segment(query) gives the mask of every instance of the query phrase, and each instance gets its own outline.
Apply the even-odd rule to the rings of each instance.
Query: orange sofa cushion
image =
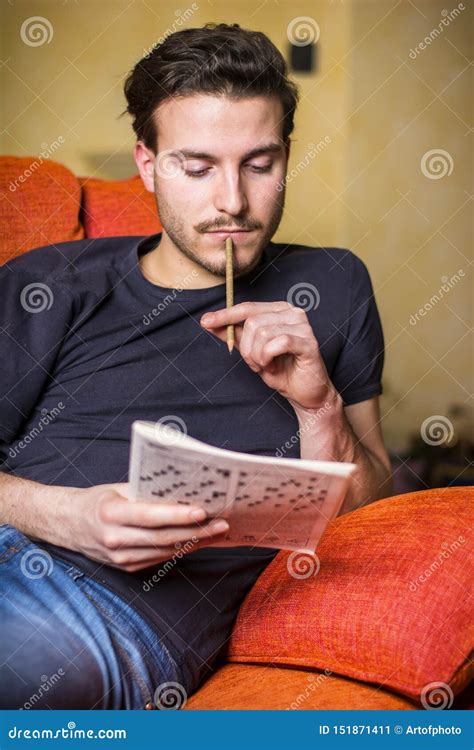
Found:
[[[317,551],[320,567],[313,565],[309,577],[288,551],[281,551],[260,577],[241,607],[230,642],[227,657],[229,661],[302,666],[321,669],[392,689],[424,704],[452,703],[452,698],[463,690],[473,676],[473,664],[468,660],[474,646],[472,582],[474,578],[474,563],[472,551],[472,512],[474,488],[458,487],[417,492],[381,500],[337,519],[323,537]]]
[[[115,181],[80,177],[79,182],[82,188],[82,203],[81,218],[87,238],[134,235],[149,235],[160,231],[162,227],[158,217],[154,194],[147,191],[144,186],[141,177],[137,175],[129,179]]]
[[[419,707],[416,702],[379,688],[332,674],[294,669],[241,664],[225,664],[203,684],[197,692],[190,696],[183,706],[184,710],[346,710],[415,710]]]
[[[40,157],[26,157],[2,156],[0,175],[0,264],[5,262],[33,248],[71,240],[84,239],[84,231],[79,222],[79,214],[81,195],[79,183],[75,176],[64,166],[51,160],[44,160]]]

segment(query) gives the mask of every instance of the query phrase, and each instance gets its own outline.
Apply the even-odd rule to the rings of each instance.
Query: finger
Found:
[[[217,328],[209,329],[208,333],[213,335],[221,341],[226,342],[227,340],[227,326]],[[237,324],[234,328],[234,344],[236,349],[239,350],[239,346],[240,340],[242,333],[242,326]]]
[[[162,526],[188,525],[202,521],[208,516],[205,510],[195,505],[183,506],[176,503],[169,504],[122,500],[117,494],[114,499],[104,505],[101,513],[103,521],[107,523],[128,526],[135,526],[147,528],[158,528]],[[198,514],[193,517],[193,513]]]
[[[288,305],[279,310],[271,312],[262,313],[248,318],[244,323],[235,325],[234,330],[234,341],[236,349],[240,352],[251,368],[257,371],[260,369],[252,359],[250,354],[254,337],[260,326],[268,326],[279,322],[291,325],[301,325],[305,320],[308,330],[308,335],[312,335],[312,330],[307,319],[304,309]],[[213,328],[209,331],[222,341],[226,343],[227,337],[227,326],[217,328]]]
[[[162,563],[175,557],[178,551],[176,546],[156,548],[158,547],[140,548],[133,547],[127,548],[123,548],[112,554],[112,559],[108,564],[114,567],[127,568],[127,570],[138,569]],[[190,541],[179,555],[186,554],[197,549],[198,544]]]
[[[291,305],[280,310],[253,315],[247,318],[243,325],[243,335],[241,341],[241,352],[251,350],[254,337],[260,328],[267,328],[273,325],[300,324],[305,320],[307,323],[306,313],[300,308],[296,308]]]
[[[126,568],[130,573],[152,565],[156,566],[174,558],[180,558],[185,554],[189,554],[202,548],[212,546],[214,542],[221,541],[227,532],[222,532],[224,533],[194,542],[191,538],[182,544],[178,544],[171,546],[163,547],[135,548],[137,547],[124,548],[113,554],[113,560],[109,561],[107,564],[113,567]]]
[[[296,323],[288,323],[282,318],[276,318],[276,321],[280,320],[280,322],[271,322],[271,319],[259,321],[254,325],[250,325],[254,319],[249,319],[244,325],[243,334],[240,343],[240,353],[247,363],[259,370],[264,366],[261,356],[262,350],[265,344],[272,339],[287,332],[291,334],[298,335],[304,338],[314,335],[309,325],[303,324],[300,321]]]
[[[291,353],[298,357],[312,356],[313,348],[311,344],[306,338],[287,333],[284,333],[272,339],[266,343],[262,349],[260,356],[263,368],[276,357],[287,353]]]
[[[234,305],[229,308],[225,308],[207,313],[201,317],[200,322],[206,328],[217,328],[231,324],[235,325],[243,322],[250,316],[270,312],[276,312],[293,308],[289,303],[284,301],[268,302],[258,302],[252,301],[250,302],[245,302]]]
[[[192,539],[198,540],[205,539],[228,530],[229,526],[227,522],[225,528],[221,528],[217,525],[226,519],[215,518],[203,525],[187,526],[169,526],[156,529],[139,529],[135,527],[118,526],[107,529],[106,546],[111,549],[117,549],[130,547],[143,548],[153,547],[158,548],[172,545]]]

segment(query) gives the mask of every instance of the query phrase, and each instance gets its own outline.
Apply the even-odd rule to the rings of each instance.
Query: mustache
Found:
[[[253,230],[262,228],[259,222],[249,219],[245,221],[239,221],[235,219],[230,221],[220,218],[212,222],[203,222],[195,226],[197,231],[203,233],[211,231],[216,231],[223,228],[231,227],[236,230],[238,229],[243,230]]]

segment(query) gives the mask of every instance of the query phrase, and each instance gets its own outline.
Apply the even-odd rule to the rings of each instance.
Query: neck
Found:
[[[144,276],[154,284],[168,288],[178,288],[182,287],[195,288],[207,288],[224,283],[225,279],[208,271],[183,254],[175,245],[163,229],[161,239],[157,246],[139,259],[139,266]]]

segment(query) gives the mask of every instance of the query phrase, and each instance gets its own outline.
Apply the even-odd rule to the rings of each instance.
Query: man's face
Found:
[[[194,95],[165,101],[155,112],[158,135],[158,153],[154,161],[153,183],[160,219],[165,233],[182,253],[214,275],[225,277],[225,237],[232,236],[234,249],[234,275],[238,276],[248,272],[258,263],[262,251],[276,231],[281,219],[284,203],[284,183],[288,153],[281,140],[283,109],[279,99],[264,96],[233,100],[227,97]],[[234,234],[227,230],[242,230]]]

